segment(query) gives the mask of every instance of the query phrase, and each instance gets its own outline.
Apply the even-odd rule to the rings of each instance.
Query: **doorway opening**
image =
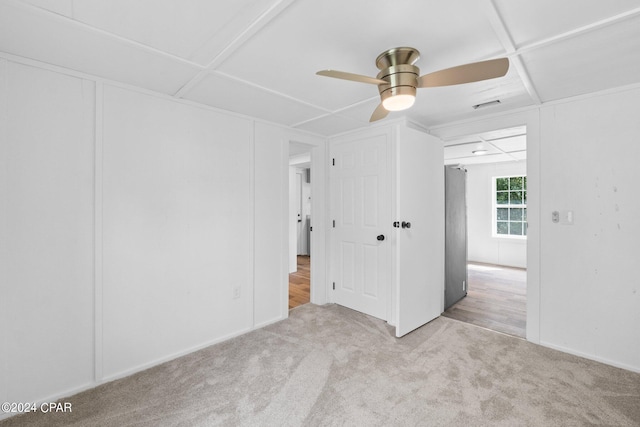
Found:
[[[312,204],[311,189],[311,149],[314,147],[304,143],[290,142],[289,147],[289,236],[289,293],[288,304],[290,309],[310,302],[311,274],[311,208]]]
[[[445,165],[463,168],[466,172],[465,204],[466,208],[466,260],[460,264],[467,267],[467,281],[459,284],[465,291],[461,299],[446,308],[445,316],[522,338],[526,338],[527,234],[526,206],[527,201],[526,170],[526,126],[518,126],[445,141]]]

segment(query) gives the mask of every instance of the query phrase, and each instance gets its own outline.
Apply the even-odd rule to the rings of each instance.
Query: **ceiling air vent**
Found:
[[[499,100],[494,100],[492,101],[491,101],[475,105],[472,106],[473,109],[475,109],[487,107],[494,105],[500,104],[502,102]]]

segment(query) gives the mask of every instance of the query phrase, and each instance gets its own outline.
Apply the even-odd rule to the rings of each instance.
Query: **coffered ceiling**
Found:
[[[332,135],[368,126],[369,117],[379,102],[376,86],[316,76],[315,71],[328,68],[376,76],[375,57],[386,49],[401,46],[415,47],[423,54],[417,64],[422,74],[466,63],[507,56],[512,66],[504,78],[456,86],[419,90],[416,104],[410,110],[389,114],[389,120],[403,115],[426,127],[430,127],[640,82],[640,0],[400,0],[392,2],[380,0],[218,0],[0,0],[0,50],[6,57],[19,56],[212,106],[323,135]],[[493,142],[491,134],[481,139],[503,155],[519,142]],[[475,110],[471,106],[499,99],[501,103]]]

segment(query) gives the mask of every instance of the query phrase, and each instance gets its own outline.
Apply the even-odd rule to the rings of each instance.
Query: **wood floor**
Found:
[[[526,270],[522,269],[475,263],[468,263],[468,295],[444,312],[444,316],[515,336],[525,338],[526,324]]]
[[[519,337],[524,338],[526,327],[526,270],[471,262],[468,266],[468,295],[446,311],[443,316],[455,319]],[[310,256],[297,256],[297,272],[289,274],[289,309],[309,303],[310,299]]]
[[[297,272],[289,274],[289,309],[305,304],[310,302],[310,256],[297,256]]]

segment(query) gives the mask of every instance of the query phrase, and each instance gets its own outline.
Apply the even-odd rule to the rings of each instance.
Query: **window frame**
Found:
[[[528,222],[526,216],[522,222],[525,231],[525,235],[501,234],[498,233],[498,208],[505,208],[509,209],[514,208],[524,210],[523,215],[527,210],[527,203],[528,199],[527,195],[528,191],[526,180],[527,174],[521,175],[514,175],[492,176],[492,190],[491,194],[492,200],[492,216],[491,214],[492,222],[492,237],[495,238],[505,239],[526,240],[528,232],[527,227]],[[498,191],[511,191],[511,189],[503,190],[498,190],[497,187],[498,179],[510,178],[520,178],[518,177],[524,178],[524,185],[522,190],[524,194],[524,202],[520,204],[513,204],[509,203],[505,204],[498,204],[497,201]],[[505,223],[515,222],[519,221],[511,221],[508,219]]]

